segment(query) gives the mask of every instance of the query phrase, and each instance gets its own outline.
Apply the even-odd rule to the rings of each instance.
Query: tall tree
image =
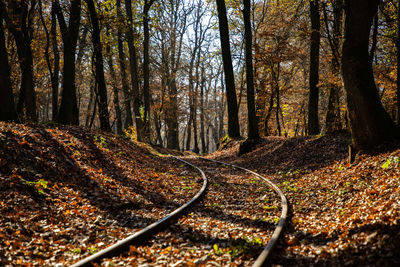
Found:
[[[397,91],[397,125],[400,126],[400,0],[399,0],[397,6],[397,40],[396,44],[397,64],[397,75],[396,79]]]
[[[116,2],[118,22],[117,36],[118,50],[118,60],[120,68],[122,86],[124,99],[124,105],[125,115],[124,128],[126,129],[133,124],[131,106],[131,96],[128,83],[126,72],[126,68],[125,55],[123,39],[123,30],[122,30],[124,23],[124,19],[122,14],[121,5],[121,0],[117,0]]]
[[[133,103],[135,120],[137,133],[137,138],[139,141],[143,141],[143,122],[141,112],[142,106],[140,98],[139,89],[138,64],[137,59],[137,55],[134,37],[133,30],[132,0],[126,0],[125,4],[127,19],[127,33],[126,31],[127,37],[129,54],[130,66],[130,70],[132,86],[133,96]]]
[[[189,77],[188,86],[189,94],[188,92],[189,102],[189,117],[187,129],[187,136],[186,149],[190,151],[191,137],[191,129],[193,125],[194,148],[193,151],[199,153],[197,126],[198,88],[203,89],[199,73],[200,73],[200,62],[205,59],[201,59],[202,53],[202,46],[204,43],[207,35],[206,35],[211,26],[210,19],[206,25],[204,19],[207,10],[207,6],[205,6],[203,1],[198,1],[194,4],[195,10],[192,17],[192,21],[193,21],[191,30],[189,46],[189,55],[190,59],[188,67]]]
[[[110,42],[107,42],[106,47],[106,54],[108,67],[112,81],[113,93],[113,101],[115,113],[116,128],[116,132],[119,136],[123,134],[122,118],[122,113],[120,108],[119,91],[116,72],[114,66],[113,54],[112,51]],[[110,28],[108,24],[107,26],[107,34],[110,39],[111,39]]]
[[[164,53],[162,53],[163,65],[165,71],[164,82],[164,86],[168,88],[168,99],[165,104],[165,118],[167,130],[166,136],[167,138],[167,147],[173,149],[179,149],[179,136],[178,91],[177,77],[179,69],[181,66],[183,40],[183,36],[187,28],[187,19],[188,15],[191,11],[185,7],[185,1],[174,0],[170,0],[165,2],[167,4],[166,11],[168,17],[166,22],[167,30],[169,37],[168,41],[163,40],[162,45]]]
[[[320,38],[320,21],[319,4],[319,0],[311,0],[310,3],[310,18],[311,22],[310,55],[310,61],[309,84],[309,94],[308,117],[308,134],[314,135],[319,133],[318,104],[319,100],[319,90],[317,86],[319,79],[319,60]]]
[[[21,116],[23,113],[23,108],[25,105],[26,111],[26,120],[35,122],[37,121],[36,108],[36,99],[34,87],[33,68],[33,58],[31,44],[33,37],[33,30],[32,26],[37,2],[33,0],[29,1],[18,1],[14,0],[12,1],[8,1],[8,13],[5,4],[1,1],[4,16],[6,20],[7,27],[14,37],[17,48],[18,59],[21,72],[21,81],[20,92],[17,107],[17,111]]]
[[[399,138],[399,132],[394,123],[383,107],[379,97],[373,74],[372,65],[369,56],[369,39],[372,21],[378,9],[379,0],[345,0],[345,27],[342,57],[342,72],[347,98],[347,105],[353,144],[356,149],[368,149],[383,142],[395,138]]]
[[[201,69],[200,88],[200,132],[201,148],[202,153],[207,153],[208,149],[207,148],[208,141],[206,145],[205,134],[206,136],[205,129],[205,103],[204,98],[205,92],[205,69],[204,64],[202,64]]]
[[[39,8],[40,16],[45,33],[46,37],[46,41],[45,56],[47,65],[50,75],[51,84],[52,90],[52,120],[57,121],[58,105],[59,69],[59,65],[60,57],[58,49],[57,36],[57,20],[55,10],[55,6],[53,2],[51,9],[51,24],[50,33],[47,27],[43,13],[42,1],[39,0]],[[50,45],[52,46],[54,59],[53,62],[53,67],[51,63],[50,50]]]
[[[143,50],[143,91],[144,101],[143,132],[145,142],[150,142],[150,100],[149,71],[149,43],[150,39],[149,20],[149,11],[155,0],[145,0],[143,11],[143,31],[144,35]]]
[[[63,85],[61,102],[58,114],[58,122],[64,124],[79,125],[79,111],[77,101],[75,78],[75,54],[79,32],[79,28],[81,13],[81,0],[71,0],[71,5],[70,3],[68,27],[58,0],[55,0],[54,2],[63,42]]]
[[[1,1],[0,6],[0,121],[13,121],[18,122],[18,117],[15,105],[14,100],[10,78],[10,68],[8,60],[8,55],[5,42],[4,24],[3,14],[4,10],[3,9],[3,4]]]
[[[240,129],[238,117],[238,107],[236,93],[232,63],[231,53],[230,48],[229,29],[228,25],[226,9],[225,0],[216,0],[217,6],[219,26],[221,49],[225,76],[226,92],[228,111],[228,133],[229,137],[234,138],[240,137]]]
[[[248,122],[248,139],[258,139],[259,137],[258,124],[256,114],[255,106],[254,85],[253,67],[252,56],[252,26],[251,28],[250,0],[244,0],[243,3],[244,6],[243,11],[243,15],[245,30],[245,62],[246,68],[247,100]]]
[[[54,2],[52,3],[51,12],[51,22],[50,35],[52,46],[53,54],[54,56],[53,71],[51,79],[52,87],[52,120],[56,122],[58,115],[58,108],[59,86],[59,82],[60,60],[60,56],[58,48],[57,33],[57,22],[56,11]]]
[[[332,73],[337,80],[335,80],[330,84],[328,101],[328,105],[326,119],[325,129],[326,133],[330,133],[342,128],[341,122],[340,109],[340,88],[341,90],[340,82],[338,81],[340,74],[340,65],[341,43],[342,36],[343,14],[343,0],[336,0],[332,1],[333,15],[333,29],[331,32],[328,18],[326,5],[327,4],[323,3],[323,9],[325,26],[328,38],[330,48],[332,55],[330,61],[330,66]]]
[[[95,6],[93,0],[84,0],[87,4],[89,12],[92,25],[92,39],[94,51],[95,71],[95,79],[97,84],[98,85],[94,87],[97,88],[97,94],[99,97],[99,112],[100,128],[105,131],[111,131],[109,120],[108,103],[107,96],[107,92],[104,74],[104,63],[102,49],[102,45],[100,39],[100,27]]]

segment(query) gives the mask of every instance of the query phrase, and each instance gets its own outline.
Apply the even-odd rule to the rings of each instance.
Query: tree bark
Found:
[[[122,32],[121,28],[124,21],[121,9],[121,0],[116,0],[117,11],[117,15],[119,22],[117,32],[118,54],[118,60],[120,68],[122,86],[124,98],[124,106],[125,114],[124,129],[128,129],[129,127],[133,125],[131,106],[131,96],[127,79],[126,70],[125,56],[124,47],[122,36]]]
[[[51,22],[50,35],[53,53],[54,57],[53,70],[53,74],[51,78],[52,88],[52,119],[54,122],[57,121],[58,111],[59,84],[60,61],[60,56],[58,48],[57,35],[57,21],[54,2],[53,4],[52,2],[51,18]]]
[[[223,97],[221,97],[221,101],[219,103],[219,108],[218,112],[219,116],[218,121],[219,122],[218,127],[218,140],[219,140],[225,136],[224,127],[224,115],[226,108],[225,104],[226,104],[227,101],[226,100],[225,102]],[[221,93],[223,92],[224,84],[224,76],[222,72],[221,74]]]
[[[0,121],[11,121],[18,122],[18,115],[16,110],[12,88],[10,77],[10,68],[8,60],[8,55],[6,47],[3,20],[3,12],[4,12],[2,3],[0,3]]]
[[[105,131],[111,131],[109,119],[108,103],[107,96],[107,91],[104,74],[104,62],[103,58],[102,47],[100,39],[100,27],[95,6],[93,0],[84,0],[87,4],[89,12],[92,25],[92,41],[94,50],[95,68],[95,76],[97,84],[97,93],[99,97],[99,112],[100,128]]]
[[[267,136],[271,135],[271,133],[269,125],[269,121],[272,114],[272,111],[274,103],[274,91],[272,86],[271,92],[269,104],[269,106],[264,118],[264,135]]]
[[[279,118],[280,106],[280,90],[279,86],[278,86],[275,87],[276,103],[275,117],[276,121],[277,131],[278,136],[281,136],[281,126]],[[278,85],[278,80],[276,84],[277,85]]]
[[[259,137],[258,124],[256,114],[255,106],[254,85],[253,67],[252,58],[252,33],[250,7],[250,0],[244,0],[243,3],[244,4],[243,15],[245,30],[245,56],[246,74],[247,100],[248,122],[248,139],[258,139]]]
[[[216,0],[217,6],[219,26],[220,37],[222,56],[225,76],[226,92],[227,101],[228,109],[228,133],[229,137],[234,138],[240,138],[240,129],[238,117],[238,109],[235,86],[231,55],[230,47],[229,32],[226,9],[225,0]]]
[[[397,10],[397,39],[396,45],[397,65],[397,74],[396,78],[397,90],[397,125],[400,126],[400,1],[398,1]]]
[[[370,30],[372,21],[378,9],[379,0],[371,0],[367,1],[359,0],[345,0],[345,28],[342,59],[342,73],[346,92],[348,112],[352,136],[353,146],[358,150],[371,148],[386,141],[399,137],[399,132],[394,123],[388,114],[384,109],[380,100],[374,79],[371,61],[369,59],[369,50],[368,52]]]
[[[191,140],[191,136],[193,135],[191,135],[192,119],[192,115],[193,117],[192,112],[190,107],[190,109],[189,114],[187,127],[186,144],[186,150],[189,151],[190,151]],[[189,105],[191,106],[191,104]]]
[[[372,42],[371,47],[369,53],[369,57],[372,65],[375,54],[377,46],[378,40],[377,41],[378,37],[379,19],[378,12],[377,12],[374,17],[373,23],[373,27]]]
[[[149,74],[150,70],[149,69],[149,44],[150,36],[149,23],[149,19],[148,14],[151,7],[155,0],[146,0],[143,9],[143,29],[144,33],[143,52],[143,85],[144,107],[143,130],[144,141],[150,142],[151,130],[150,125],[150,93],[149,78],[150,80]]]
[[[58,94],[59,72],[59,64],[60,58],[57,45],[57,22],[54,3],[52,4],[51,11],[51,27],[49,32],[43,15],[42,2],[43,1],[39,0],[39,8],[40,16],[45,33],[46,37],[46,43],[45,54],[47,66],[49,70],[52,90],[51,92],[52,100],[52,121],[57,121],[58,105]],[[54,61],[53,59],[53,67],[50,59],[50,42],[53,50]]]
[[[111,49],[111,45],[108,43],[106,47],[107,59],[108,66],[110,71],[110,75],[112,79],[113,95],[113,101],[115,113],[116,125],[116,132],[119,136],[123,134],[122,119],[122,113],[120,108],[119,91],[117,84],[117,76],[115,72],[113,59],[113,55]],[[108,26],[107,29],[107,33],[111,38],[110,30]]]
[[[193,96],[193,122],[192,120],[193,126],[194,148],[193,150],[197,155],[200,151],[199,152],[198,139],[198,130],[197,125],[198,127],[197,120],[197,101],[199,82],[199,71],[200,53],[199,53],[197,58],[196,69],[196,85],[194,89]]]
[[[90,89],[92,88],[92,85],[89,85],[90,91],[89,95],[89,99],[86,111],[85,126],[88,127],[89,127],[91,115],[91,110],[94,100],[94,90]]]
[[[181,19],[183,20],[179,36],[177,32],[178,11],[179,5],[179,1],[174,0],[170,0],[171,7],[172,13],[170,16],[170,50],[168,58],[166,56],[164,59],[170,62],[165,64],[167,66],[171,66],[166,68],[167,72],[167,85],[169,89],[169,100],[166,108],[166,112],[167,112],[165,117],[167,129],[167,147],[171,149],[175,149],[179,150],[179,133],[178,110],[178,94],[176,78],[177,73],[180,62],[182,46],[182,42],[183,34],[186,28],[186,18],[187,14],[184,14]],[[180,37],[180,42],[177,41],[178,37]]]
[[[207,153],[207,150],[205,136],[205,119],[204,108],[205,110],[204,104],[205,106],[204,99],[205,79],[204,74],[205,70],[203,65],[201,69],[200,88],[200,130],[201,150],[202,153]]]
[[[318,0],[310,1],[310,11],[311,27],[310,52],[310,63],[309,84],[310,90],[309,95],[308,118],[308,134],[314,135],[319,133],[318,104],[319,100],[319,89],[317,86],[319,79],[319,58],[320,36],[320,25],[319,4]]]
[[[67,25],[58,0],[54,0],[57,17],[61,31],[64,48],[63,81],[63,87],[60,107],[59,109],[57,121],[62,124],[66,124],[79,125],[79,111],[77,101],[75,78],[75,54],[79,32],[79,28],[81,13],[81,0],[71,0],[70,11],[69,25]]]
[[[324,20],[330,46],[332,54],[333,55],[330,64],[331,70],[334,75],[339,79],[331,84],[329,90],[328,105],[326,117],[325,128],[326,133],[331,133],[338,130],[342,129],[341,117],[340,112],[340,96],[341,86],[339,85],[340,67],[341,42],[342,36],[343,14],[343,0],[336,0],[332,2],[333,8],[334,19],[333,24],[333,32],[331,37],[329,26],[328,19],[325,2],[323,5]]]
[[[127,17],[127,25],[128,23],[127,35],[129,55],[130,67],[131,80],[132,84],[133,98],[133,103],[135,120],[137,133],[137,137],[138,141],[143,141],[143,122],[141,112],[141,101],[139,95],[139,87],[138,66],[136,48],[134,42],[133,27],[132,4],[132,0],[126,0],[125,5]]]
[[[24,105],[26,109],[26,118],[28,121],[35,122],[37,121],[36,108],[36,99],[34,87],[33,70],[33,59],[31,45],[33,34],[32,24],[36,2],[36,1],[27,2],[25,1],[9,1],[9,7],[12,17],[10,19],[2,1],[1,3],[9,31],[13,34],[15,40],[21,73],[21,80],[20,95],[17,106],[17,111],[20,115],[20,119],[22,117]]]

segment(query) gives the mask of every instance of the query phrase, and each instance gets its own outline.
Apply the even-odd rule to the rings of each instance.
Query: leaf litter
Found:
[[[152,154],[145,148],[127,139],[110,134],[77,127],[57,126],[27,125],[0,123],[0,265],[5,266],[19,265],[24,266],[65,266],[106,247],[159,219],[189,200],[199,189],[202,182],[193,170],[184,166],[178,161]]]
[[[151,148],[114,135],[77,127],[25,125],[0,123],[0,264],[7,266],[62,266],[70,264],[103,248],[157,220],[188,200],[197,192],[201,184],[200,176],[179,162],[160,156]],[[267,137],[251,152],[237,157],[238,143],[233,142],[230,146],[209,156],[251,169],[271,179],[285,192],[290,204],[290,216],[285,231],[270,260],[272,266],[368,265],[391,266],[399,265],[400,237],[399,225],[400,151],[398,144],[380,148],[373,153],[361,154],[354,164],[347,163],[348,134],[340,132],[333,135],[291,138]],[[191,161],[204,169],[210,180],[207,195],[196,207],[174,224],[144,244],[132,247],[125,255],[105,260],[100,264],[107,266],[249,266],[268,241],[280,216],[280,203],[278,197],[262,182],[240,171],[187,157]]]

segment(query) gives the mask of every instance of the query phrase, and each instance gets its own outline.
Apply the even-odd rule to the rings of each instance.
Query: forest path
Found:
[[[102,264],[112,263],[117,265],[138,264],[138,266],[161,266],[165,265],[172,266],[188,266],[204,264],[208,266],[248,266],[253,263],[269,240],[279,221],[281,201],[275,192],[263,181],[253,175],[243,171],[198,159],[186,159],[204,171],[209,181],[209,186],[207,194],[201,202],[195,206],[189,214],[180,218],[178,222],[148,241],[147,245],[136,247],[131,247],[129,256],[120,257],[104,260]]]
[[[354,163],[348,164],[347,147],[349,143],[349,135],[343,131],[327,135],[289,138],[275,137],[266,137],[253,151],[237,157],[238,143],[233,142],[223,150],[213,153],[212,158],[253,169],[270,179],[281,188],[287,197],[290,205],[289,215],[283,236],[269,259],[271,265],[288,266],[400,266],[400,200],[399,196],[400,180],[400,143],[396,142],[386,144],[366,153],[360,153]]]

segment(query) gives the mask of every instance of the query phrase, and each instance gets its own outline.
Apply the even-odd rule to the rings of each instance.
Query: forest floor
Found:
[[[394,143],[379,147],[367,154],[359,154],[353,164],[348,163],[348,146],[351,136],[343,131],[332,135],[292,138],[268,137],[253,152],[237,157],[238,144],[213,154],[214,158],[233,163],[253,170],[268,177],[282,189],[287,197],[290,206],[289,219],[286,226],[284,236],[280,241],[271,258],[272,265],[297,266],[400,266],[400,194],[400,143]]]
[[[0,123],[0,266],[65,266],[108,246],[164,216],[191,198],[201,187],[201,177],[193,170],[174,159],[162,156],[154,148],[114,135],[78,127]],[[333,135],[293,138],[267,137],[250,153],[237,156],[239,142],[231,142],[227,148],[207,156],[249,168],[269,178],[284,190],[290,205],[289,218],[283,234],[270,260],[272,265],[292,266],[359,265],[400,266],[400,144],[391,144],[370,153],[360,155],[352,165],[347,162],[347,148],[350,138],[346,132]],[[102,262],[105,265],[170,266],[247,266],[253,261],[267,241],[280,213],[279,203],[263,184],[252,177],[227,168],[213,166],[188,158],[203,168],[210,180],[207,196],[193,211],[143,246],[132,247],[127,255]]]

